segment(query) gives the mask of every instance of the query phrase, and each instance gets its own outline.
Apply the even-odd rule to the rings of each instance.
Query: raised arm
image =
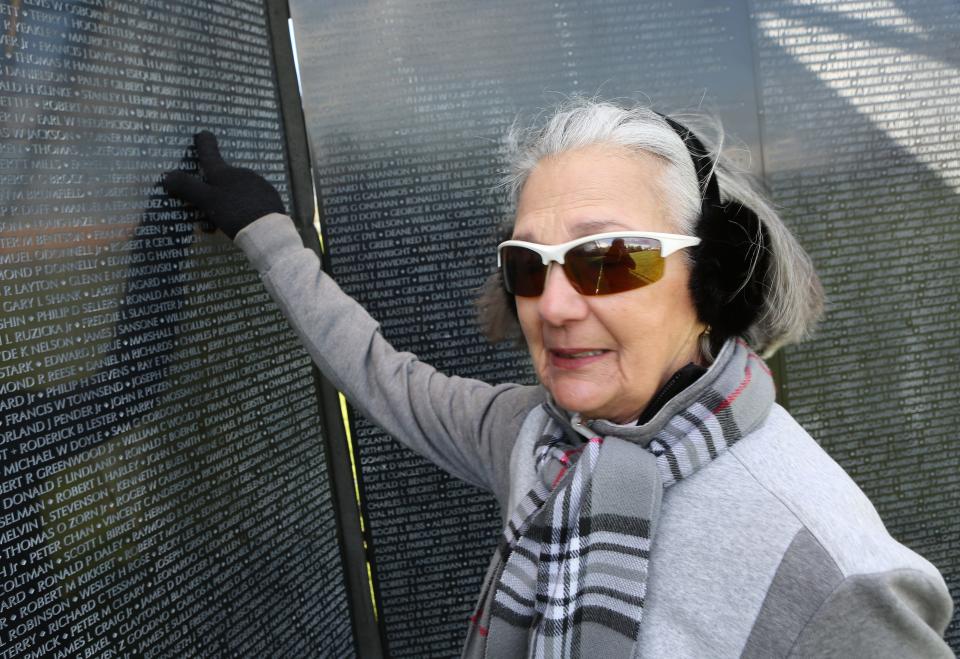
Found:
[[[516,385],[492,386],[481,381],[443,375],[411,354],[394,350],[379,332],[379,325],[322,270],[317,254],[304,247],[275,190],[255,172],[225,165],[211,133],[201,133],[195,138],[201,166],[207,174],[207,183],[183,173],[170,173],[163,182],[171,194],[197,206],[244,250],[320,370],[362,413],[401,442],[459,478],[506,497],[510,451],[526,412],[543,400],[542,388]]]

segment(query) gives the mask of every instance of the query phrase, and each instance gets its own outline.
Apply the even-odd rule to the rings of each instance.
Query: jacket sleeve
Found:
[[[916,657],[949,659],[955,656],[943,639],[943,633],[952,616],[952,599],[942,579],[934,580],[928,573],[913,569],[899,569],[879,573],[855,575],[845,578],[823,603],[802,631],[789,657],[838,657],[891,658]]]
[[[458,478],[491,491],[504,501],[508,488],[510,452],[526,413],[543,400],[541,388],[510,384],[492,386],[478,380],[447,376],[419,361],[415,355],[395,350],[381,335],[378,323],[323,272],[316,253],[304,247],[290,217],[273,213],[257,220],[239,233],[236,240],[259,273],[267,289],[324,375],[368,418],[392,436]]]

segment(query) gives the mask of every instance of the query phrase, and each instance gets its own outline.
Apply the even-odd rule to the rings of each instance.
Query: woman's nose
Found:
[[[567,322],[584,318],[589,310],[585,298],[573,288],[563,270],[562,266],[555,262],[550,264],[545,280],[543,292],[539,298],[538,307],[541,318],[550,325],[560,326]]]

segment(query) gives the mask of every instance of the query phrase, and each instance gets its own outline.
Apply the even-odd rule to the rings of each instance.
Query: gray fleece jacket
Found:
[[[665,490],[656,540],[651,553],[647,600],[636,657],[954,657],[941,637],[952,616],[953,602],[937,568],[889,536],[873,505],[850,478],[783,409],[775,404],[765,423],[695,475]],[[542,388],[509,384],[497,386],[440,373],[411,354],[394,350],[381,335],[377,323],[324,273],[315,254],[304,247],[290,219],[273,213],[241,230],[236,239],[318,366],[355,407],[397,439],[453,475],[494,493],[505,518],[534,481],[533,445],[539,435],[546,395]],[[654,433],[709,380],[709,371],[642,426],[622,427],[622,434]]]

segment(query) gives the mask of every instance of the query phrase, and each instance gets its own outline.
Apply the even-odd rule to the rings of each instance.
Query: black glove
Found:
[[[210,131],[202,131],[193,136],[200,166],[206,177],[206,183],[184,171],[172,171],[165,174],[162,183],[165,189],[171,196],[194,205],[218,228],[232,239],[245,227],[261,217],[271,213],[286,213],[278,191],[262,176],[251,170],[227,165],[220,154],[216,138]]]

